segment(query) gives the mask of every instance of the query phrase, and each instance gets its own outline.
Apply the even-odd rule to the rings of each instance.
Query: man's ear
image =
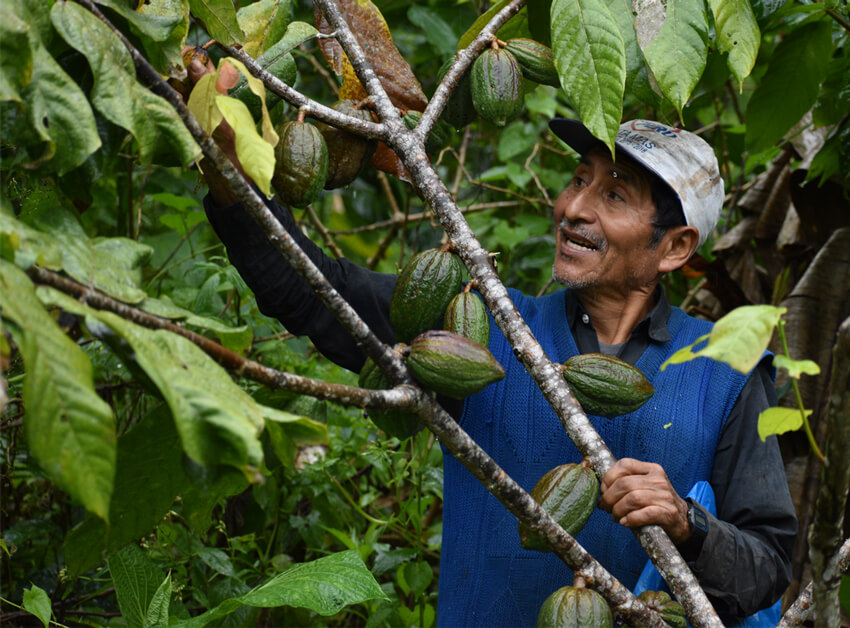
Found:
[[[676,270],[686,263],[696,249],[699,241],[698,230],[692,226],[676,226],[668,229],[659,245],[662,249],[662,256],[659,262],[659,272],[664,273]]]

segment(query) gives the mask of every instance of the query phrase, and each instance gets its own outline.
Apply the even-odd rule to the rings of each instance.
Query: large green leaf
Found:
[[[307,608],[323,616],[333,615],[346,606],[374,599],[389,599],[364,564],[357,548],[334,554],[306,563],[299,564],[257,586],[241,596],[227,600],[217,607],[178,625],[184,628],[200,628],[232,612],[241,606],[266,607],[291,606]]]
[[[553,0],[551,10],[551,28],[552,46],[562,87],[576,110],[580,119],[593,135],[605,143],[613,153],[614,141],[622,115],[622,100],[625,86],[626,68],[625,44],[617,24],[604,0]]]
[[[716,31],[715,40],[720,51],[728,54],[727,65],[737,80],[740,91],[744,80],[750,73],[756,61],[760,42],[760,32],[749,0],[708,0],[714,16]]]
[[[701,357],[711,358],[728,364],[740,372],[747,373],[760,361],[767,347],[775,328],[786,308],[766,305],[737,307],[717,321],[708,336],[702,337],[690,345],[677,351],[661,366],[662,370],[669,365],[685,362]],[[692,349],[703,344],[707,338],[709,344],[696,351]]]
[[[189,0],[152,0],[140,4],[138,10],[134,10],[127,3],[120,0],[98,0],[97,2],[114,10],[128,21],[138,35],[146,53],[146,57],[157,70],[164,74],[183,71],[182,50],[189,29]]]
[[[242,43],[243,35],[232,0],[189,0],[192,14],[203,22],[210,37],[221,43],[228,45]]]
[[[708,47],[708,21],[704,2],[700,0],[679,0],[667,3],[667,12],[665,21],[659,33],[644,50],[647,61],[664,96],[670,100],[679,112],[680,118],[682,110],[705,69]]]
[[[68,208],[53,205],[49,200],[54,196],[48,195],[45,201],[36,203],[34,199],[30,199],[34,209],[21,217],[30,225],[49,235],[57,242],[62,254],[62,267],[71,277],[84,284],[91,285],[120,300],[129,303],[137,303],[146,298],[145,292],[140,289],[142,267],[150,260],[153,250],[149,247],[127,238],[100,238],[92,241],[85,232],[77,217]]]
[[[419,27],[428,41],[442,58],[454,54],[458,38],[450,26],[435,10],[421,6],[413,5],[408,8],[407,16],[411,23]]]
[[[108,564],[122,616],[129,628],[147,628],[153,624],[148,621],[150,607],[163,583],[163,572],[135,545],[129,545],[109,558]],[[170,586],[170,577],[165,578]],[[162,604],[158,602],[158,608]]]
[[[29,41],[29,26],[21,17],[12,12],[11,3],[3,2],[0,6],[0,101],[11,101],[21,102],[20,90],[28,84],[32,78],[33,70],[33,56]]]
[[[625,92],[636,96],[643,102],[655,107],[660,101],[659,96],[652,88],[643,53],[639,46],[635,29],[635,18],[632,12],[632,3],[628,0],[607,0],[608,6],[617,23],[624,41],[624,48],[626,56],[626,73]]]
[[[239,25],[244,33],[243,51],[255,58],[262,54],[282,38],[292,18],[291,2],[287,0],[259,0],[259,1],[240,8],[237,15]]]
[[[154,94],[137,82],[134,65],[129,53],[114,33],[96,17],[75,2],[54,3],[51,15],[54,26],[67,43],[81,52],[88,60],[94,79],[91,95],[92,103],[108,120],[132,133],[138,144],[141,162],[148,165],[156,158],[161,164],[174,163],[186,165],[196,158],[201,151],[171,105],[162,98]]]
[[[831,23],[827,20],[820,20],[789,32],[772,53],[767,70],[748,103],[746,113],[747,130],[746,145],[750,152],[757,153],[774,145],[816,102],[820,84],[826,77],[832,52]]]
[[[0,257],[10,260],[14,259],[16,265],[25,269],[35,263],[43,267],[54,270],[62,270],[62,256],[59,244],[56,239],[48,234],[33,228],[18,220],[13,215],[0,208]],[[4,236],[12,248],[11,255],[7,255],[3,249]]]
[[[25,427],[30,450],[52,481],[100,518],[107,520],[115,473],[116,455],[115,420],[109,407],[94,390],[91,362],[85,354],[58,326],[39,301],[32,284],[24,273],[8,262],[0,260],[0,308],[3,318],[12,321],[18,329],[15,339],[23,358],[27,376],[24,383],[23,398],[26,410]]]
[[[127,544],[147,534],[171,508],[175,498],[190,482],[183,468],[180,443],[168,405],[161,404],[148,413],[128,432],[118,440],[114,495],[109,508],[109,528],[99,519],[89,516],[70,530],[65,541],[65,554],[67,567],[71,576],[79,575],[96,566],[101,560]],[[58,292],[39,289],[45,300],[56,300]]]

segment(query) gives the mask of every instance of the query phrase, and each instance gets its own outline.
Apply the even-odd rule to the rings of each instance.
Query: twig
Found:
[[[530,163],[537,154],[539,150],[540,144],[538,141],[534,146],[533,150],[524,163],[524,168],[532,177],[538,189],[542,194],[545,199],[546,203],[549,207],[553,207],[553,204],[545,188],[542,184],[536,173],[530,166]]]
[[[401,226],[407,223],[419,222],[433,218],[434,214],[429,210],[414,214],[407,215],[400,213],[393,218],[363,226],[345,230],[337,230],[329,232],[335,235],[352,235],[360,233]],[[459,209],[464,215],[490,209],[495,209],[515,207],[519,207],[523,204],[518,201],[497,201],[472,205]]]
[[[331,234],[319,218],[313,209],[312,205],[308,205],[306,209],[307,216],[314,227],[320,234],[326,246],[330,248],[334,256],[338,259],[344,257],[344,254],[334,240]]]

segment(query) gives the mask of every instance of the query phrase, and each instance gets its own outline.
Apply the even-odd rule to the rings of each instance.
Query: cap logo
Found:
[[[669,138],[676,138],[681,131],[681,129],[677,129],[655,122],[643,120],[635,120],[630,123],[631,128],[635,131],[652,132],[658,133]]]

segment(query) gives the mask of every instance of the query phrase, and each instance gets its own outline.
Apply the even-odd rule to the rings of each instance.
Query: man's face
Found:
[[[620,161],[615,165],[604,148],[598,148],[584,156],[571,182],[555,202],[554,218],[557,229],[557,245],[553,271],[554,280],[572,289],[594,289],[615,295],[627,295],[631,291],[651,285],[658,276],[658,251],[649,245],[653,227],[651,223],[655,212],[648,180],[639,168]]]

